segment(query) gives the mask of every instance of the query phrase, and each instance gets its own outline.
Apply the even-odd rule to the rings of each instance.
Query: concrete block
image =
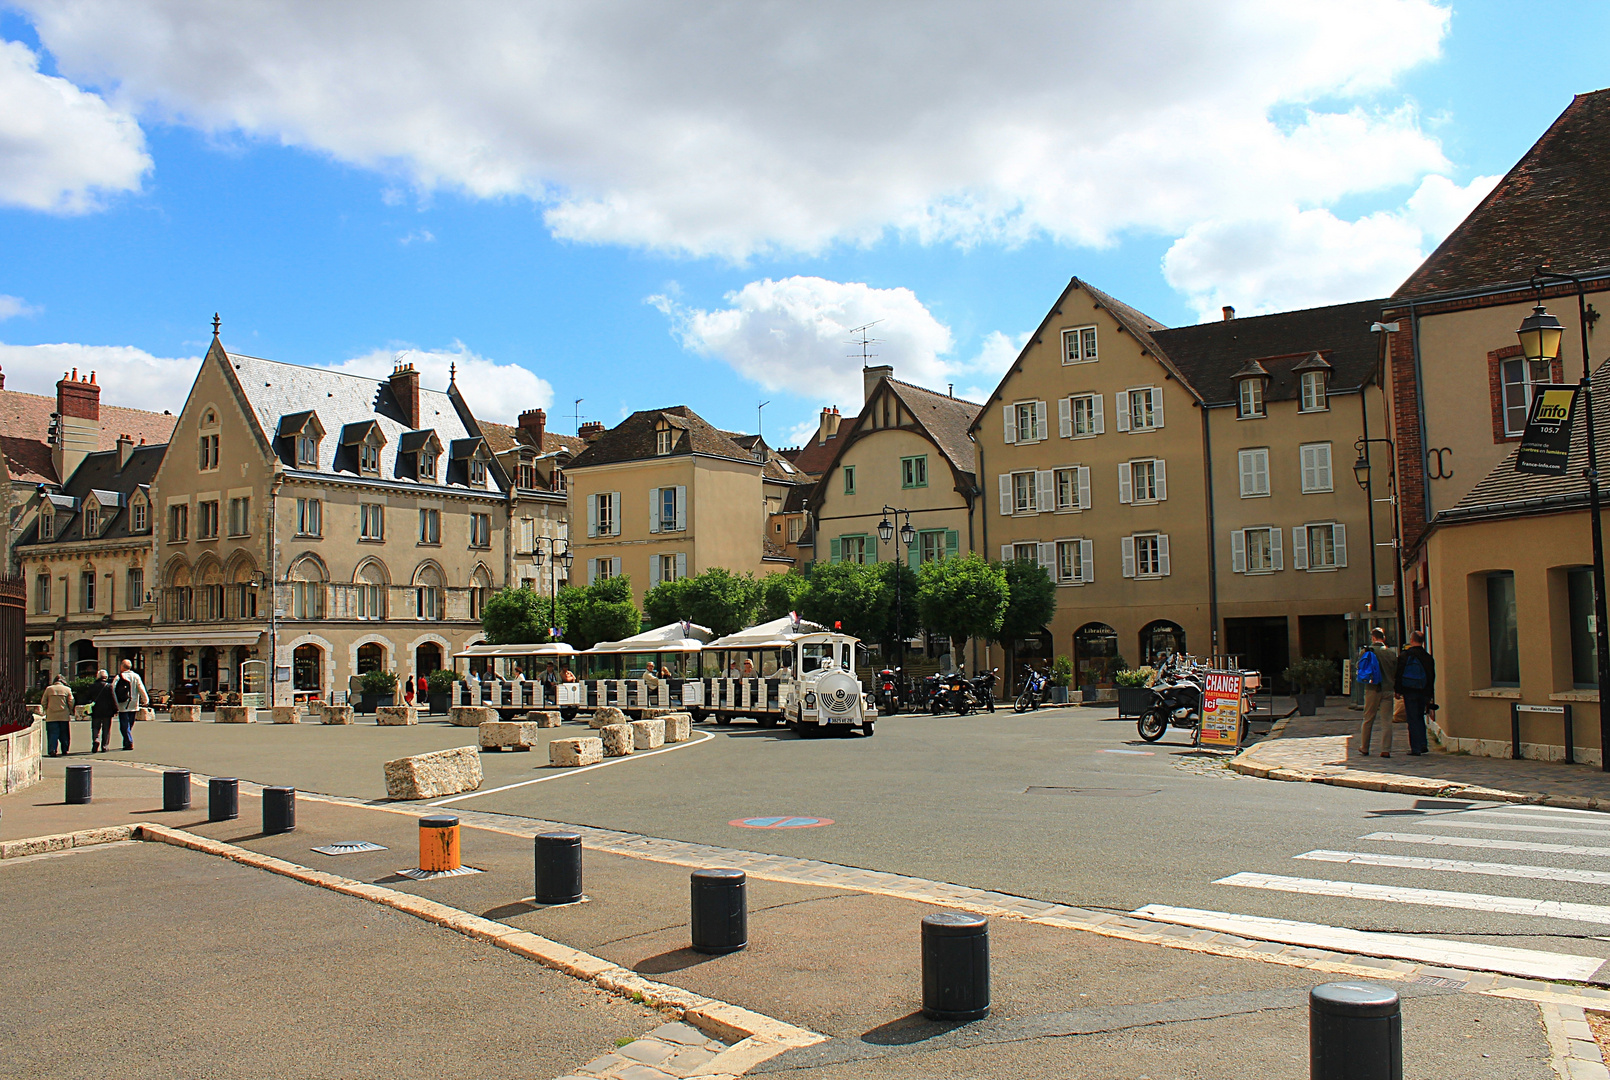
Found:
[[[170,720],[174,722],[198,722],[200,717],[200,705],[190,704],[192,705],[175,705],[170,708]]]
[[[646,719],[660,718],[672,713],[673,709],[665,708],[651,707],[638,710],[641,718]]]
[[[495,712],[490,707],[482,706],[452,706],[449,710],[449,721],[451,725],[465,727],[478,727],[482,724],[497,719]]]
[[[661,718],[664,725],[664,741],[668,743],[677,743],[686,742],[691,736],[692,719],[690,714],[685,712],[675,712]]]
[[[376,723],[380,726],[399,726],[418,725],[418,708],[410,706],[381,706],[376,709]]]
[[[353,707],[349,705],[338,705],[324,704],[322,711],[321,723],[329,725],[351,725],[354,721]]]
[[[150,722],[155,720],[155,713],[153,709],[147,707],[136,709],[136,722]]]
[[[479,725],[479,744],[482,749],[494,749],[500,751],[506,747],[522,751],[527,751],[541,740],[537,723],[526,721],[490,721]]]
[[[222,724],[243,724],[256,722],[256,709],[242,706],[221,705],[216,708],[215,715],[215,722]]]
[[[561,726],[562,718],[560,711],[532,711],[526,714],[525,721],[535,724],[539,728],[557,728]]]
[[[629,755],[635,751],[635,738],[630,722],[605,726],[599,729],[605,757],[619,757]]]
[[[629,725],[632,729],[635,749],[640,750],[652,749],[665,745],[665,721],[661,718],[636,720]]]
[[[595,710],[589,722],[591,728],[598,730],[607,726],[624,724],[628,722],[628,717],[618,708],[611,706],[604,706]]]
[[[583,766],[599,763],[603,758],[603,743],[600,737],[581,737],[580,738],[558,739],[549,743],[551,765],[565,767]]]
[[[289,706],[273,706],[270,711],[273,724],[296,724],[300,722],[300,708],[294,705]]]
[[[383,767],[389,799],[412,800],[439,797],[474,790],[480,786],[483,776],[478,749],[473,746],[465,746],[386,761]]]

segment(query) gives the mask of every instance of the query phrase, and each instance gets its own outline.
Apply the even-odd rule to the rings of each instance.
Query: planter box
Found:
[[[1068,688],[1061,686],[1054,686],[1050,688],[1051,700],[1053,704],[1066,704],[1068,700]]]
[[[440,693],[428,693],[427,698],[428,712],[432,714],[446,714],[450,706],[451,696],[450,691]]]
[[[1116,691],[1120,716],[1139,716],[1151,702],[1153,697],[1152,691],[1145,687],[1118,687]]]
[[[1294,696],[1299,714],[1305,716],[1312,716],[1316,714],[1318,709],[1323,706],[1326,695],[1322,693],[1314,694],[1299,693]]]

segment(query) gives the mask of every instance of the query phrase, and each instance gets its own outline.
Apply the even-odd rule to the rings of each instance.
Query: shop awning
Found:
[[[167,648],[173,647],[194,648],[210,646],[219,647],[256,645],[267,631],[266,627],[261,629],[241,628],[222,630],[158,630],[109,632],[93,635],[92,640],[97,648],[144,647]]]

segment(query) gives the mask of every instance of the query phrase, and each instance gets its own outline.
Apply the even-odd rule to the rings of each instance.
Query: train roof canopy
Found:
[[[597,643],[589,652],[596,653],[698,652],[707,645],[714,635],[709,628],[686,622],[674,622],[621,640]]]
[[[566,642],[551,642],[539,644],[511,644],[495,645],[483,643],[469,646],[454,654],[456,656],[477,657],[544,656],[574,656],[578,651]]]
[[[808,635],[833,632],[818,624],[804,620],[795,620],[785,616],[737,632],[711,642],[707,647],[712,649],[729,648],[755,648],[782,647],[791,644]]]

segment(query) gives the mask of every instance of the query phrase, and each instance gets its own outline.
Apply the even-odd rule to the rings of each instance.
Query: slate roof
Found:
[[[575,470],[603,464],[656,458],[656,428],[662,418],[681,434],[677,437],[670,456],[698,454],[759,464],[751,454],[687,407],[681,405],[663,409],[641,410],[630,415],[618,425],[602,433],[570,463],[569,470]]]
[[[1610,264],[1610,131],[1610,88],[1579,95],[1500,182],[1397,290],[1393,298],[1413,298],[1526,281],[1541,263],[1580,274]]]
[[[78,524],[85,501],[92,493],[116,493],[116,501],[101,499],[102,505],[115,511],[110,523],[104,523],[96,539],[104,540],[129,537],[130,503],[135,492],[142,488],[147,490],[164,456],[166,444],[133,447],[127,464],[119,471],[117,450],[95,452],[87,455],[69,479],[60,496],[52,500],[56,505],[56,536],[42,542],[48,544],[68,544],[85,542]],[[39,544],[37,517],[19,542],[19,546]],[[60,507],[69,498],[73,508],[69,511]]]
[[[58,484],[62,478],[56,476],[49,443],[45,442],[52,412],[56,410],[56,398],[11,390],[0,390],[0,451],[5,454],[12,480],[20,482]],[[115,450],[118,434],[128,434],[136,444],[143,440],[149,444],[168,443],[178,418],[174,415],[103,404],[99,408],[100,428],[98,450]]]
[[[306,367],[234,353],[225,354],[265,436],[272,442],[277,455],[285,450],[277,439],[283,420],[309,411],[316,413],[326,434],[320,445],[318,472],[357,476],[356,454],[343,454],[339,433],[349,425],[375,421],[386,441],[381,448],[380,479],[390,482],[414,484],[412,462],[398,457],[423,439],[422,435],[405,440],[411,429],[388,381],[320,368]],[[467,408],[460,408],[450,393],[419,388],[419,431],[433,431],[445,452],[462,440],[480,438],[480,430]],[[440,482],[421,486],[467,488],[467,466],[459,461],[447,470],[439,468]],[[489,469],[489,493],[498,490],[501,470]],[[295,471],[309,472],[314,470],[298,466]]]
[[[1372,300],[1259,316],[1241,317],[1152,332],[1153,340],[1209,404],[1235,401],[1239,391],[1236,374],[1254,361],[1270,374],[1265,393],[1265,401],[1293,400],[1300,396],[1300,371],[1313,368],[1310,359],[1315,352],[1331,365],[1330,387],[1351,390],[1372,380],[1377,366],[1379,336],[1368,329],[1380,316],[1384,301]]]

